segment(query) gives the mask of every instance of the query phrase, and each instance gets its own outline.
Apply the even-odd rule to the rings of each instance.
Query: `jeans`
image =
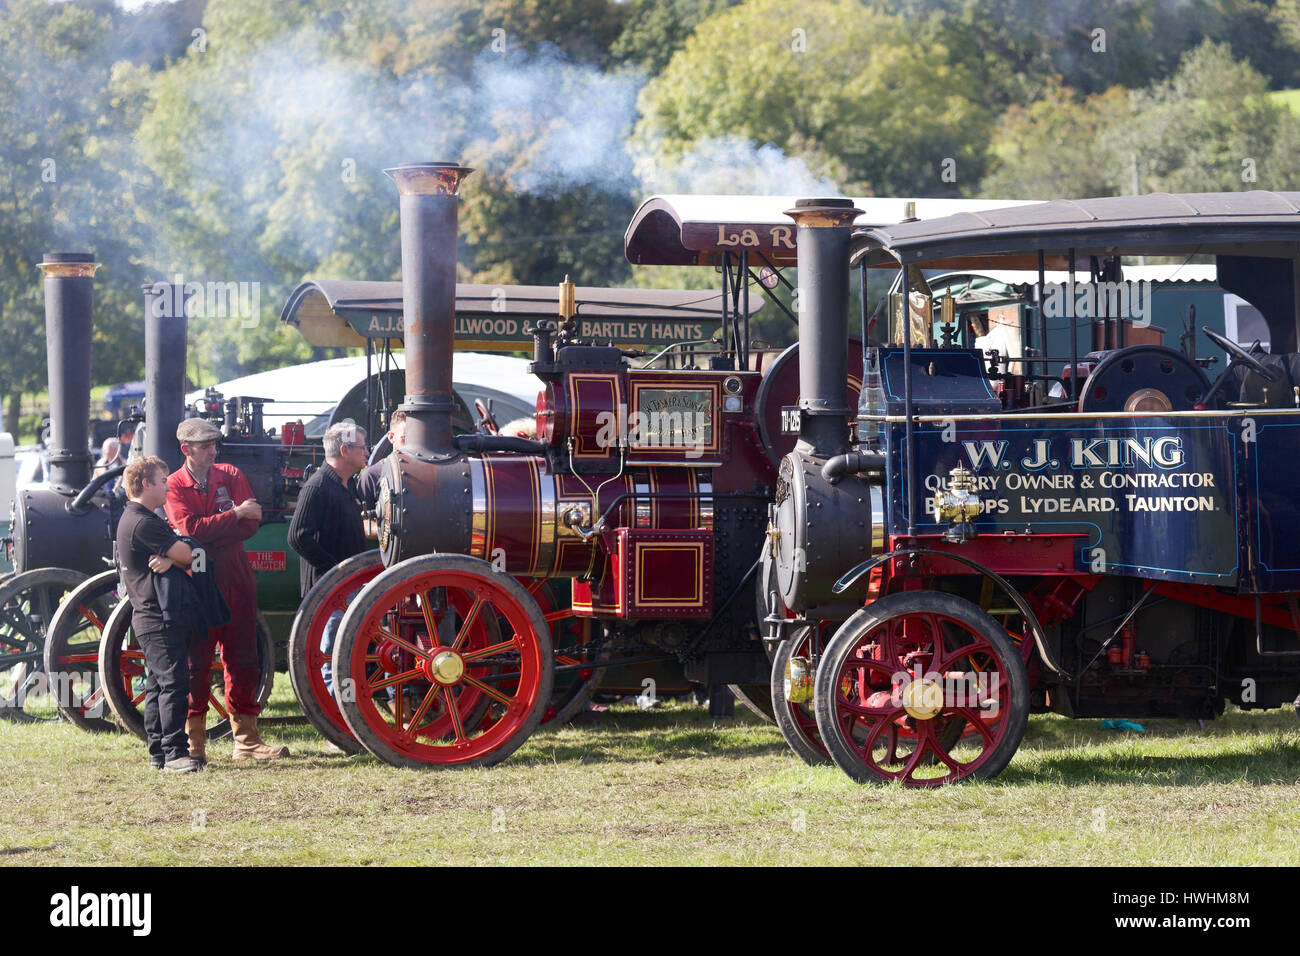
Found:
[[[326,659],[321,668],[323,680],[327,691],[331,697],[335,697],[332,676],[332,655],[338,629],[344,614],[344,610],[337,610],[331,614],[325,625],[320,648],[325,655]],[[355,593],[348,597],[349,602],[355,597]]]
[[[338,630],[344,615],[344,610],[337,610],[330,615],[323,630],[320,648],[326,659],[321,668],[322,677],[327,691],[331,697],[337,699],[334,689],[332,677],[332,656]],[[396,700],[395,688],[391,686],[386,689],[389,701]],[[352,602],[360,592],[360,588],[347,596],[348,605]]]
[[[171,761],[190,755],[185,720],[188,711],[189,671],[188,653],[190,642],[188,634],[176,627],[141,635],[137,639],[143,651],[148,669],[144,713],[144,719],[148,748],[151,757]]]

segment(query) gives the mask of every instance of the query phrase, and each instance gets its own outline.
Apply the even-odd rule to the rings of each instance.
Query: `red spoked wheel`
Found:
[[[131,603],[125,599],[115,607],[106,622],[98,653],[99,679],[109,708],[121,726],[142,740],[146,739],[143,711],[146,690],[147,670],[144,654],[131,627]],[[218,653],[211,665],[213,693],[210,699],[208,737],[221,737],[228,729],[228,713],[224,704],[224,672]],[[274,652],[269,626],[259,613],[257,625],[257,633],[260,668],[258,698],[263,704],[269,699],[274,679]]]
[[[327,623],[332,614],[346,610],[359,591],[384,570],[381,551],[373,550],[354,556],[341,563],[320,578],[305,597],[293,622],[288,645],[288,669],[293,690],[306,716],[320,734],[340,749],[351,754],[361,753],[365,750],[350,731],[334,698],[327,690],[322,669],[328,658],[321,645]]]
[[[119,601],[119,576],[117,570],[108,570],[94,576],[76,587],[59,605],[50,623],[45,651],[45,670],[56,693],[59,712],[72,723],[84,730],[95,732],[117,731],[119,727],[112,719],[99,677],[99,648],[106,622]]]
[[[536,602],[519,582],[476,557],[440,554],[415,557],[388,568],[367,585],[345,613],[334,652],[333,667],[343,718],[357,740],[379,759],[397,766],[424,767],[486,766],[499,762],[517,749],[539,724],[552,694],[554,668],[549,626]],[[390,687],[396,692],[390,705],[388,693]]]
[[[830,640],[817,671],[814,690],[816,723],[823,743],[833,761],[858,782],[898,781],[908,786],[935,786],[970,778],[989,779],[1006,767],[1024,735],[1029,705],[1028,676],[1019,652],[1000,625],[976,606],[956,596],[930,591],[897,592],[873,603],[848,619]]]
[[[811,701],[795,702],[789,698],[802,696],[797,688],[811,679],[816,662],[822,650],[821,626],[815,625],[799,629],[790,639],[781,642],[774,657],[770,689],[770,696],[776,724],[791,750],[809,765],[829,764],[830,759],[820,737]]]

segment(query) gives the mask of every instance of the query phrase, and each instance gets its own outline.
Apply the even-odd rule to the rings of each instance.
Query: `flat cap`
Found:
[[[213,423],[203,418],[194,417],[182,421],[177,428],[176,437],[179,442],[202,442],[222,439],[221,430]]]

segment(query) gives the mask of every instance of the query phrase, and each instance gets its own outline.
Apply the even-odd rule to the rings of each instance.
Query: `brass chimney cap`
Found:
[[[840,228],[851,225],[864,212],[855,207],[852,199],[840,198],[811,198],[797,200],[794,208],[785,210],[784,214],[793,218],[800,228]]]
[[[95,270],[101,266],[94,261],[94,255],[90,253],[51,252],[45,254],[43,261],[38,264],[44,277],[93,277]]]
[[[460,182],[475,170],[453,162],[427,162],[403,164],[382,170],[396,183],[400,195],[458,195]]]

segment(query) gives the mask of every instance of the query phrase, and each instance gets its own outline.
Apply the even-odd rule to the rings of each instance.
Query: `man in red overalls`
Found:
[[[210,693],[210,668],[216,644],[221,644],[225,676],[226,700],[234,735],[234,759],[269,759],[288,755],[288,748],[264,744],[257,731],[257,716],[262,708],[257,696],[260,671],[258,656],[256,582],[242,542],[257,533],[262,513],[245,476],[235,466],[216,462],[220,428],[205,419],[193,418],[181,422],[176,431],[186,463],[167,479],[166,513],[175,532],[198,539],[215,571],[217,585],[231,612],[231,622],[194,641],[190,649],[190,687],[187,731],[192,757],[205,757],[206,719]]]

